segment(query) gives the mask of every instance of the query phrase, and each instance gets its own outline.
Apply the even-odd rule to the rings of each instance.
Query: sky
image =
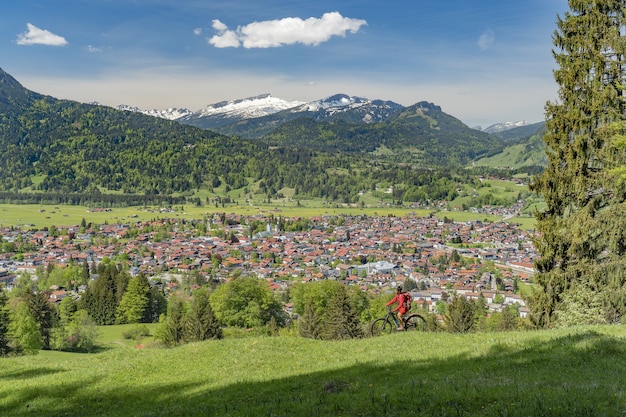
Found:
[[[268,93],[283,100],[308,102],[340,94],[393,101],[406,106],[427,100],[472,127],[524,120],[533,123],[544,120],[544,104],[557,99],[557,86],[553,77],[554,64],[552,39],[558,17],[568,10],[567,0],[331,0],[301,1],[295,0],[23,0],[2,8],[0,15],[0,67],[30,90],[59,98],[115,106],[123,104],[147,109],[185,108],[195,111],[214,103]]]

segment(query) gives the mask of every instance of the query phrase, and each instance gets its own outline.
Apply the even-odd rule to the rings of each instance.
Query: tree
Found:
[[[452,300],[447,307],[444,318],[448,331],[452,332],[465,333],[471,331],[475,324],[474,320],[475,310],[474,302],[467,299],[463,296],[454,293]]]
[[[61,302],[58,307],[59,324],[62,326],[65,326],[69,324],[78,308],[75,300],[71,297],[65,297]]]
[[[626,201],[626,138],[625,63],[626,45],[623,34],[626,29],[626,5],[623,1],[607,0],[590,2],[569,0],[570,11],[557,20],[557,29],[553,37],[555,48],[554,57],[559,68],[553,73],[559,86],[559,101],[546,104],[546,127],[543,139],[547,148],[548,164],[544,171],[532,180],[531,189],[544,197],[546,204],[545,210],[536,213],[537,237],[534,243],[541,257],[536,262],[537,273],[535,280],[539,288],[529,301],[533,320],[536,325],[547,327],[555,324],[566,306],[565,301],[581,285],[600,295],[604,321],[619,321],[626,311],[623,301],[626,294],[626,257],[626,218],[623,214],[623,205]],[[592,306],[579,299],[578,307],[584,310]]]
[[[168,346],[175,346],[183,342],[184,338],[185,313],[186,303],[180,296],[174,296],[169,299],[167,315],[163,323],[156,333],[156,338],[162,341]]]
[[[56,333],[55,344],[54,348],[59,350],[77,352],[92,352],[96,347],[96,339],[98,334],[96,325],[89,316],[86,310],[77,310],[72,316],[70,322],[66,325],[55,329]]]
[[[117,300],[118,285],[116,281],[117,271],[114,265],[101,265],[98,268],[98,277],[95,281],[91,281],[83,298],[80,307],[86,309],[89,315],[97,325],[109,325],[115,323],[116,313],[118,301]]]
[[[298,321],[298,329],[300,336],[307,338],[317,339],[319,335],[319,328],[320,322],[319,318],[316,313],[314,304],[313,300],[309,300],[305,306],[303,314],[300,317]]]
[[[199,341],[211,339],[222,339],[222,329],[212,309],[209,298],[209,291],[205,288],[194,291],[194,297],[192,302],[190,311],[185,320],[185,341]]]
[[[25,301],[20,301],[14,309],[9,326],[9,330],[15,350],[22,351],[31,354],[36,354],[45,345],[40,330],[40,326],[32,315],[28,305]]]
[[[152,286],[148,294],[148,304],[145,310],[145,314],[142,321],[147,323],[151,323],[158,322],[161,315],[167,313],[167,299],[166,299],[162,289],[156,286]],[[140,277],[144,274],[140,274],[139,277]]]
[[[129,282],[128,287],[125,292],[116,311],[116,321],[118,324],[133,323],[139,323],[145,315],[145,311],[149,304],[149,296],[150,288],[146,280],[142,280],[138,277],[132,277]]]
[[[516,329],[518,326],[518,321],[515,310],[512,306],[508,305],[503,308],[503,309],[499,323],[497,329],[503,331],[508,331]]]
[[[487,306],[487,302],[485,298],[482,293],[481,293],[474,303],[475,307],[475,312],[474,316],[475,324],[475,328],[480,331],[485,330],[486,328],[487,314],[488,310]]]
[[[363,331],[357,310],[351,301],[347,288],[342,285],[334,293],[329,302],[327,311],[319,333],[319,338],[325,340],[339,340],[363,337]]]
[[[9,354],[12,350],[10,343],[9,331],[10,319],[10,313],[7,306],[8,298],[3,286],[0,285],[0,356],[5,356]]]
[[[32,289],[25,294],[24,299],[28,307],[31,316],[37,324],[39,333],[42,341],[42,347],[47,350],[50,346],[51,332],[54,325],[55,317],[55,312],[48,299],[48,294],[40,291],[36,292]]]
[[[285,322],[285,315],[280,304],[274,297],[271,290],[265,281],[249,277],[238,277],[225,284],[219,285],[211,295],[210,301],[214,311],[221,323],[231,326],[244,327],[259,327],[265,325],[273,315],[278,325],[283,326]]]

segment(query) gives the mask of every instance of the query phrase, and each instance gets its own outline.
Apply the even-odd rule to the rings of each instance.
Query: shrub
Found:
[[[150,334],[148,327],[145,325],[137,325],[122,333],[124,339],[131,340],[135,340],[140,338],[149,336]]]

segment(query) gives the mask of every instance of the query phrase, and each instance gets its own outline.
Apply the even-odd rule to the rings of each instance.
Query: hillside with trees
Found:
[[[382,123],[364,124],[349,123],[343,120],[335,122],[319,122],[312,119],[297,119],[283,124],[261,138],[268,143],[282,146],[294,145],[331,152],[372,153],[384,149],[385,153],[378,153],[376,157],[396,161],[406,162],[428,167],[462,166],[486,153],[501,149],[503,144],[495,137],[480,131],[468,127],[457,119],[441,111],[440,107],[428,102],[420,102],[394,114]]]
[[[41,95],[27,90],[5,72],[0,72],[0,158],[5,162],[0,175],[0,199],[5,202],[48,202],[78,204],[121,205],[189,202],[198,205],[206,203],[193,195],[201,190],[212,190],[216,187],[275,198],[285,186],[293,190],[295,198],[320,198],[330,202],[357,203],[362,190],[375,190],[380,183],[396,185],[394,201],[425,201],[453,195],[459,183],[468,182],[469,174],[461,169],[463,163],[499,145],[493,137],[465,127],[460,121],[442,113],[437,106],[423,103],[407,109],[386,122],[368,125],[355,125],[344,122],[319,123],[301,120],[286,125],[262,140],[249,140],[221,135],[179,123],[103,106],[84,104]]]

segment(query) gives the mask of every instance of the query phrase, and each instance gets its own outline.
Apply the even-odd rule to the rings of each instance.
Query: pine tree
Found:
[[[128,286],[116,310],[116,321],[118,324],[133,323],[139,323],[144,316],[149,302],[149,294],[150,288],[146,281],[142,281],[138,277],[134,277],[129,280]]]
[[[471,331],[474,327],[475,323],[474,318],[476,312],[476,308],[473,301],[467,299],[463,296],[459,296],[458,294],[454,294],[452,300],[448,305],[444,317],[444,321],[447,327],[448,331],[458,333],[465,333]]]
[[[184,338],[185,322],[185,309],[186,303],[181,297],[173,296],[169,300],[167,317],[157,332],[156,337],[162,341],[168,346],[175,346],[183,342]]]
[[[501,313],[501,318],[498,324],[497,329],[503,331],[510,331],[516,329],[518,326],[518,322],[515,310],[511,305],[506,305]]]
[[[346,286],[339,286],[329,301],[324,320],[319,333],[319,338],[325,340],[339,340],[363,337],[363,330],[357,313],[350,299]]]
[[[298,321],[298,329],[299,333],[302,337],[316,339],[318,338],[319,334],[320,319],[316,313],[314,303],[312,299],[309,299],[304,308],[304,312]]]
[[[208,290],[203,288],[194,292],[194,298],[191,305],[191,309],[185,320],[185,335],[184,337],[186,341],[201,341],[211,339],[222,339],[222,329],[218,321],[213,312],[209,299],[209,294]]]
[[[110,265],[98,269],[99,276],[96,280],[91,282],[81,301],[81,308],[86,309],[89,315],[97,325],[109,325],[115,323],[117,304],[117,300],[116,295],[117,287],[114,275],[115,273],[115,267]]]
[[[7,304],[8,302],[8,296],[7,296],[3,286],[0,285],[0,357],[8,355],[12,349],[10,345],[9,329],[10,319],[10,315]]]
[[[37,324],[42,343],[42,347],[48,350],[50,346],[51,334],[55,321],[55,311],[48,300],[48,294],[40,291],[36,292],[31,288],[25,295],[24,300],[28,307],[30,314]]]
[[[533,319],[537,326],[553,326],[564,305],[563,300],[580,285],[600,294],[604,308],[605,321],[618,321],[626,312],[626,307],[623,302],[626,292],[625,278],[626,226],[624,207],[626,200],[626,102],[624,98],[626,67],[624,60],[626,49],[623,34],[626,29],[626,2],[614,0],[589,1],[569,0],[570,11],[557,20],[557,30],[554,35],[554,56],[559,68],[553,73],[559,86],[559,101],[546,104],[546,130],[543,138],[547,148],[548,164],[544,172],[534,179],[531,188],[545,198],[546,209],[536,214],[537,237],[534,243],[541,257],[536,263],[538,273],[535,278],[540,289],[529,299]],[[581,303],[579,308],[591,307]]]
[[[86,259],[85,259],[82,265],[81,276],[81,283],[85,285],[89,282],[90,275],[90,271],[89,266]]]
[[[145,314],[142,321],[146,323],[153,323],[158,322],[161,315],[167,313],[167,300],[164,294],[163,290],[155,286],[150,288],[148,296],[149,298],[148,305],[145,311]]]

